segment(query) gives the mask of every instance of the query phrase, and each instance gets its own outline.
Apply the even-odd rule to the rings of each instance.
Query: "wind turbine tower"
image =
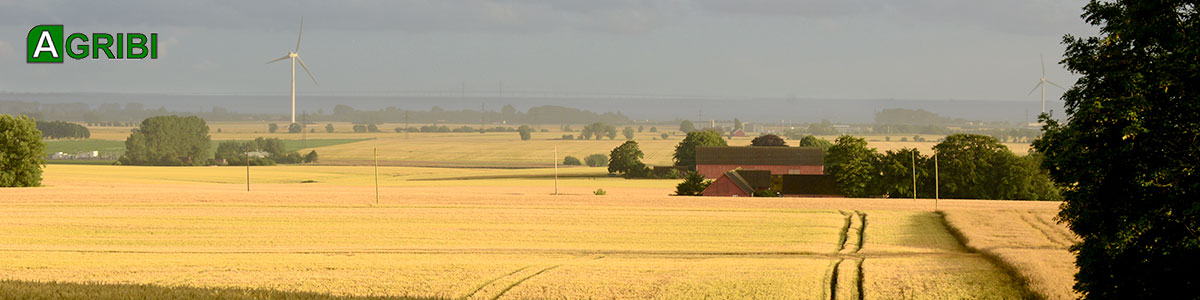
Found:
[[[1042,111],[1043,114],[1046,113],[1045,104],[1046,104],[1045,91],[1046,84],[1049,84],[1064,90],[1065,92],[1066,88],[1063,87],[1046,79],[1045,72],[1044,57],[1041,58],[1042,70],[1042,76],[1039,82],[1027,95],[1030,95],[1040,87],[1041,89]]]
[[[286,59],[291,59],[291,123],[296,123],[295,112],[295,67],[297,60],[313,81],[315,85],[317,83],[315,78],[307,68],[300,57],[299,54],[300,43],[302,35],[303,23],[303,17],[301,17],[300,25],[300,29],[295,50],[290,52],[284,56],[277,59],[266,62],[268,64]]]

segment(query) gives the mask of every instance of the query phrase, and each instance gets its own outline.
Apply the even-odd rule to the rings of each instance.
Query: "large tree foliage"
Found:
[[[517,130],[521,139],[521,140],[526,141],[531,139],[532,128],[527,125],[521,125]]]
[[[5,114],[0,116],[0,187],[18,187],[39,186],[41,181],[42,168],[44,164],[45,144],[42,140],[42,133],[37,129],[35,120],[27,116],[16,117]]]
[[[1003,176],[1002,172],[1009,170],[1009,165],[1016,156],[996,139],[989,136],[966,134],[954,134],[946,137],[943,142],[937,144],[934,148],[939,157],[940,173],[940,192],[943,197],[950,198],[975,199],[1013,199],[1008,197],[1003,197],[998,189],[1007,188],[1001,185]]]
[[[833,144],[827,140],[811,135],[807,135],[802,138],[799,143],[798,147],[813,147],[820,148],[826,152]]]
[[[152,117],[143,120],[139,127],[126,139],[126,151],[118,160],[121,164],[130,165],[200,165],[205,163],[208,158],[208,154],[210,142],[209,129],[204,120],[194,116],[184,117],[172,115]]]
[[[751,146],[773,146],[786,147],[788,146],[784,140],[778,136],[773,134],[769,134],[761,136],[754,138],[751,142]]]
[[[911,148],[904,148],[897,150],[889,150],[879,157],[879,170],[880,174],[878,184],[878,191],[892,198],[912,198],[914,189],[916,187],[917,196],[929,198],[934,197],[933,186],[933,165],[932,158],[920,154],[919,150]],[[914,186],[914,170],[916,177],[916,186]]]
[[[875,149],[867,147],[865,139],[844,135],[838,138],[833,146],[831,146],[826,154],[825,163],[825,172],[833,177],[840,192],[844,195],[850,197],[865,197],[879,194],[877,190],[878,164],[879,159]]]
[[[696,147],[701,146],[727,146],[726,141],[722,138],[720,133],[712,130],[706,130],[702,131],[696,131],[688,132],[686,137],[676,147],[674,154],[675,165],[680,166],[685,166],[694,167],[696,163],[695,159],[696,151]]]
[[[627,141],[622,144],[611,151],[609,158],[608,171],[611,173],[622,173],[628,175],[644,175],[644,171],[647,167],[641,161],[645,154],[640,150],[637,141]]]
[[[1200,299],[1200,291],[1192,287],[1199,283],[1200,257],[1200,126],[1200,14],[1195,1],[1122,1],[1109,2],[1091,1],[1084,9],[1083,17],[1092,25],[1100,27],[1100,36],[1081,38],[1066,36],[1065,66],[1082,77],[1064,96],[1068,121],[1060,123],[1045,117],[1044,135],[1033,144],[1045,156],[1043,165],[1062,189],[1065,200],[1059,216],[1083,240],[1071,248],[1078,253],[1076,263],[1079,267],[1075,287],[1085,298],[1142,299],[1163,298]]]

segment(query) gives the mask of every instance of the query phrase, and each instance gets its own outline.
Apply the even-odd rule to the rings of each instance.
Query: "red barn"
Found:
[[[701,194],[704,196],[734,196],[747,197],[752,196],[755,191],[765,190],[770,188],[771,178],[769,171],[761,170],[733,170],[725,172],[706,188]]]
[[[824,175],[824,154],[820,148],[802,147],[753,147],[701,146],[696,148],[696,171],[707,178],[716,179],[726,172],[735,169],[752,170],[767,170],[772,175],[798,174],[807,175]]]

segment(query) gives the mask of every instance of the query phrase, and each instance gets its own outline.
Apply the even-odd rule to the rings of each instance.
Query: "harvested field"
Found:
[[[489,170],[387,167],[379,204],[375,204],[371,168],[295,166],[252,167],[252,191],[245,192],[243,167],[146,167],[53,165],[46,168],[46,187],[5,190],[0,209],[0,255],[1,292],[42,293],[47,289],[87,293],[108,287],[136,295],[206,291],[234,295],[284,295],[275,297],[505,298],[734,298],[872,299],[919,298],[1006,298],[1027,293],[1016,278],[958,242],[927,200],[669,197],[674,180],[628,180],[604,177],[567,177],[559,181],[564,195],[554,196],[545,169]],[[955,211],[1026,210],[1048,207],[1045,203],[989,201],[942,201],[950,217]],[[596,174],[592,168],[573,168],[564,173]],[[476,176],[480,179],[428,180],[450,176]],[[610,191],[605,197],[589,194],[596,187]],[[298,183],[315,177],[316,183]]]

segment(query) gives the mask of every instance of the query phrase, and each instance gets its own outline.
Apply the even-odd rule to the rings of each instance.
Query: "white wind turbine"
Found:
[[[291,122],[295,123],[295,67],[297,60],[316,85],[318,83],[314,77],[304,64],[302,60],[299,56],[300,41],[301,41],[303,26],[303,17],[301,17],[300,30],[297,41],[295,52],[290,52],[286,55],[277,59],[266,62],[268,64],[286,59],[291,59],[291,100],[292,104],[291,111]]]
[[[1039,82],[1027,95],[1030,95],[1040,87],[1041,89],[1042,111],[1043,115],[1046,111],[1045,106],[1045,90],[1046,84],[1049,84],[1064,90],[1065,92],[1066,88],[1063,87],[1046,79],[1045,72],[1044,57],[1041,58],[1042,68],[1042,76]]]

